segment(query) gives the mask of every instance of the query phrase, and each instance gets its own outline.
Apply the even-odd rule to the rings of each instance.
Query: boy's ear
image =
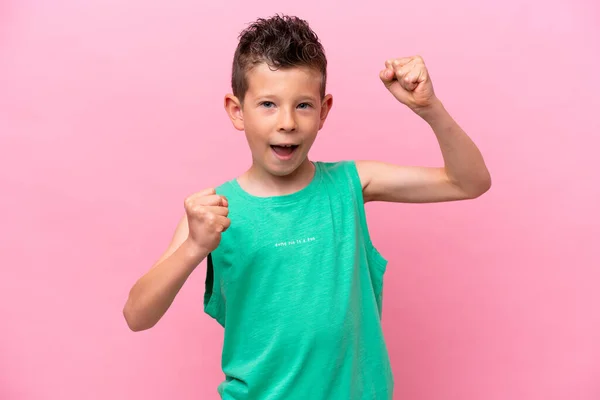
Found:
[[[329,94],[324,97],[321,107],[320,120],[319,128],[320,130],[323,126],[330,110],[331,110],[333,103],[333,98],[331,94]]]
[[[237,130],[244,131],[244,124],[242,107],[241,103],[237,97],[231,94],[227,94],[225,97],[224,102],[225,109],[234,126]]]

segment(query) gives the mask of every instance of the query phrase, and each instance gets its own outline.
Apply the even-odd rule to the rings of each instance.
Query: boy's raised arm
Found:
[[[380,72],[380,79],[396,99],[410,108],[430,125],[437,138],[444,160],[444,167],[437,168],[399,165],[374,161],[357,161],[357,167],[362,183],[365,202],[372,201],[383,201],[417,203],[451,201],[476,198],[486,192],[491,187],[491,177],[479,149],[445,109],[439,99],[435,96],[429,75],[422,58],[417,56],[386,61],[386,68]]]

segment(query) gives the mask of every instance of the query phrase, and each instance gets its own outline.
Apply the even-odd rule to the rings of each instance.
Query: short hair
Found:
[[[306,21],[294,16],[277,15],[267,19],[259,18],[239,34],[239,41],[234,55],[231,81],[233,93],[242,103],[248,88],[246,73],[257,64],[265,63],[272,69],[286,68],[303,66],[313,68],[321,73],[321,81],[320,94],[323,99],[325,95],[327,72],[327,61],[323,47],[318,37]]]

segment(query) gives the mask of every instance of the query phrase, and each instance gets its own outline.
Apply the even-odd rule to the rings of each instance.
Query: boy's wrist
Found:
[[[192,263],[194,268],[207,257],[210,253],[210,251],[199,245],[192,240],[188,238],[181,244],[181,249],[187,259]]]
[[[444,115],[448,113],[447,112],[439,98],[435,97],[428,106],[414,109],[413,111],[422,118],[430,125]]]

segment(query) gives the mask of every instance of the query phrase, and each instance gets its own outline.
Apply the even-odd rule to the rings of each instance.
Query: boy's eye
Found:
[[[275,106],[275,105],[273,102],[269,101],[264,101],[260,103],[260,106],[267,108],[271,108]],[[303,109],[307,109],[311,107],[311,104],[307,103],[300,103],[298,106],[298,108]]]

